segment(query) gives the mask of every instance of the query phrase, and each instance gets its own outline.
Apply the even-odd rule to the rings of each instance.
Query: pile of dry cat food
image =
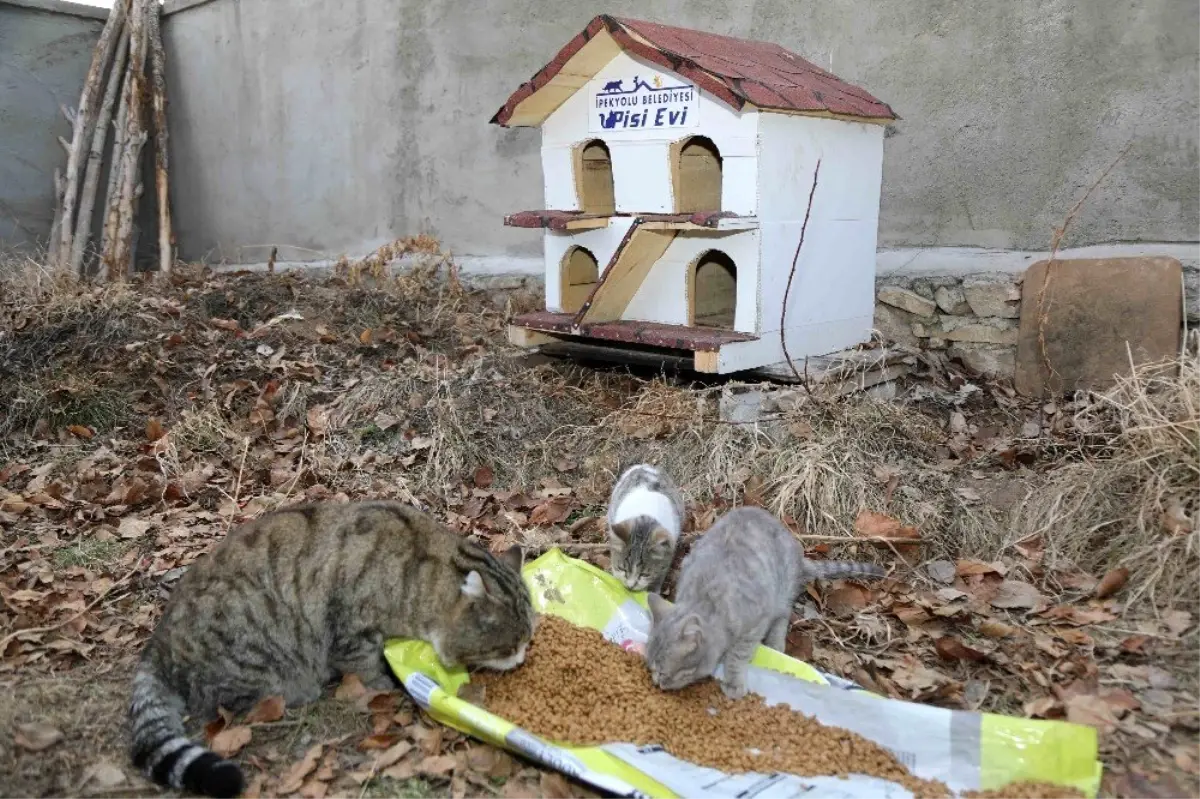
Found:
[[[642,745],[659,744],[676,757],[730,773],[779,771],[804,776],[868,774],[906,786],[919,799],[952,796],[945,784],[915,778],[884,748],[853,732],[824,725],[783,705],[767,706],[757,694],[734,702],[725,697],[713,679],[674,692],[664,692],[653,686],[641,657],[611,644],[596,630],[579,627],[555,616],[544,616],[522,667],[506,673],[482,672],[471,677],[488,710],[544,738],[583,746],[619,741]],[[1078,797],[1082,793],[1061,787],[1015,783],[998,792],[987,792],[989,797]]]

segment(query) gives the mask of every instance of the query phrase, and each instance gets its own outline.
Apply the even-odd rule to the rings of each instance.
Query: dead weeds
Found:
[[[82,709],[98,668],[115,680],[128,679],[128,657],[152,630],[164,599],[185,567],[237,523],[293,502],[383,497],[413,502],[496,549],[519,542],[535,553],[556,545],[603,565],[603,507],[618,472],[635,461],[668,467],[689,496],[688,541],[733,504],[763,504],[790,524],[812,557],[869,557],[889,566],[891,578],[870,586],[842,582],[813,588],[789,638],[793,653],[887,695],[953,707],[1076,720],[1100,728],[1112,794],[1127,795],[1158,773],[1195,785],[1197,564],[1198,376],[1194,361],[1167,371],[1142,370],[1110,391],[1045,406],[1023,402],[1002,386],[979,385],[935,362],[893,402],[863,396],[808,402],[796,391],[768,390],[776,408],[758,424],[728,424],[719,418],[722,401],[756,386],[727,381],[704,385],[529,356],[506,346],[503,328],[511,314],[537,305],[536,294],[472,288],[429,241],[411,240],[325,278],[180,269],[168,286],[97,289],[42,279],[8,280],[0,294],[0,599],[0,627],[12,631],[0,652],[0,676],[21,709],[5,726],[47,719],[65,733],[80,726],[45,709],[39,680],[60,680]],[[239,755],[262,795],[348,793],[363,795],[566,795],[575,789],[404,713],[400,692],[388,724],[370,709],[339,715],[320,705],[256,727]],[[67,794],[119,777],[99,761],[112,757],[128,791],[142,791],[112,739],[125,711],[110,702],[103,741],[84,729],[52,745],[63,759],[52,773],[35,774],[32,754],[0,769],[0,783],[30,794]],[[397,253],[418,263],[397,276],[386,265]],[[4,725],[0,747],[17,746]]]

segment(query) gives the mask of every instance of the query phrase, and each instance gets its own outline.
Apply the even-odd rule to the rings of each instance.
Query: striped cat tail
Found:
[[[814,579],[831,580],[843,578],[866,577],[872,577],[877,578],[885,576],[886,572],[882,567],[872,563],[853,561],[842,561],[810,560],[806,559],[801,564],[801,584],[806,584]]]
[[[134,677],[130,709],[130,721],[132,729],[132,759],[134,764],[160,786],[221,799],[239,796],[244,786],[243,774],[237,764],[225,759],[188,739],[183,723],[181,698],[155,674],[150,664],[142,661]]]

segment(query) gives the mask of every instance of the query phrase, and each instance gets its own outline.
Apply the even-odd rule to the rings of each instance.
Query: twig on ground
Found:
[[[1039,353],[1048,373],[1048,378],[1054,378],[1059,376],[1050,361],[1047,350],[1045,331],[1049,313],[1050,306],[1046,299],[1047,291],[1050,285],[1055,266],[1057,253],[1071,223],[1077,215],[1086,201],[1133,145],[1132,139],[1070,209],[1067,213],[1061,226],[1054,230],[1044,279],[1037,296],[1038,320],[1038,339]],[[1044,389],[1048,390],[1049,379]]]
[[[232,507],[231,513],[225,521],[227,531],[232,528],[233,520],[236,515],[239,508],[239,499],[243,476],[245,463],[251,439],[247,436],[243,438],[243,448],[234,487],[234,493],[231,495],[222,490],[221,492],[225,497],[231,501]]]
[[[818,157],[814,171],[812,183],[807,203],[805,216],[803,221],[797,246],[789,274],[783,298],[780,319],[780,342],[787,362],[797,380],[801,382],[809,396],[816,400],[808,384],[807,371],[807,356],[805,360],[805,372],[803,377],[796,368],[789,351],[786,340],[786,318],[791,289],[801,251],[805,238],[807,226],[811,213],[815,193],[818,183],[821,161]]]

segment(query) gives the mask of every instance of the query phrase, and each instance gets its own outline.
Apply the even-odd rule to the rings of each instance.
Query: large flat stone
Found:
[[[880,302],[875,305],[874,326],[886,340],[899,344],[914,346],[918,345],[918,340],[912,331],[912,325],[913,315],[908,312]]]
[[[960,285],[938,287],[934,293],[934,299],[939,309],[945,313],[955,315],[964,315],[972,312],[972,310]]]
[[[983,317],[1018,318],[1020,313],[1021,288],[1009,276],[983,275],[965,276],[962,282],[962,290],[966,301],[975,315]]]
[[[1004,328],[984,323],[968,323],[950,330],[944,331],[941,337],[952,342],[963,342],[1005,345],[1011,346],[1017,344],[1018,338],[1018,331],[1014,328]]]
[[[879,289],[877,295],[878,301],[923,317],[928,317],[934,314],[937,307],[934,301],[921,296],[909,290],[897,286],[889,285]]]
[[[1182,315],[1181,263],[1176,258],[1148,257],[1081,259],[1036,262],[1027,270],[1023,286],[1017,358],[1014,377],[1017,391],[1027,396],[1054,395],[1081,389],[1102,390],[1112,385],[1117,376],[1130,374],[1131,366],[1175,358],[1178,353]]]
[[[1015,345],[1017,341],[1017,331],[1015,323],[1007,319],[995,318],[981,319],[971,316],[959,316],[939,315],[934,323],[913,322],[912,333],[921,338],[936,338],[954,342],[964,342],[1005,345]]]
[[[948,351],[949,356],[959,361],[972,372],[988,377],[1012,377],[1015,368],[1016,348],[1011,346],[1003,346],[956,343]]]

